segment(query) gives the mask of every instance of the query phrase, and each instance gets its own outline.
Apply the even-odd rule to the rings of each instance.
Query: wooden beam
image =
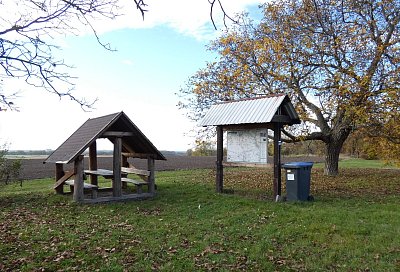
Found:
[[[274,179],[273,183],[274,187],[274,199],[277,200],[280,196],[281,198],[281,143],[282,145],[281,138],[281,131],[282,125],[279,123],[275,123],[274,134]]]
[[[84,163],[84,157],[83,155],[79,155],[76,159],[74,163],[74,170],[75,176],[74,181],[74,185],[73,200],[77,202],[83,202],[84,200],[84,183],[83,176],[84,166],[83,161]]]
[[[222,126],[217,126],[216,131],[217,129],[217,152],[216,171],[216,192],[221,193],[223,192],[223,130]]]
[[[155,192],[155,162],[154,158],[150,157],[149,157],[147,161],[149,174],[148,179],[147,177],[148,187],[149,193],[154,194]]]
[[[122,196],[122,191],[121,170],[121,164],[122,144],[122,138],[118,137],[116,137],[114,142],[113,163],[113,171],[114,177],[112,181],[113,187],[113,195],[114,197],[118,197]]]
[[[72,171],[69,171],[65,172],[64,176],[63,176],[58,180],[57,181],[53,188],[58,192],[59,187],[63,187],[63,186],[65,182],[66,181],[74,175],[74,172]],[[61,190],[62,192],[64,191],[62,190]]]
[[[129,166],[128,157],[123,154],[125,153],[122,153],[121,164],[121,166],[125,168],[129,168]]]
[[[258,129],[273,129],[273,123],[255,123],[253,124],[245,124],[227,125],[223,125],[223,130],[227,131],[232,130],[239,130]]]
[[[97,170],[97,145],[95,140],[89,147],[89,170]],[[90,175],[90,183],[97,186],[98,184],[98,179],[97,175]]]
[[[112,131],[108,131],[104,132],[101,136],[102,137],[121,137],[134,136],[134,133],[132,132],[128,132]]]
[[[63,164],[56,163],[55,168],[55,178],[56,182],[61,179],[64,175]],[[63,186],[55,186],[56,193],[58,194],[62,194],[64,193],[63,188]]]

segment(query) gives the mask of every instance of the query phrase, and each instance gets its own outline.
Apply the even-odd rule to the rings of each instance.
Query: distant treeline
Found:
[[[15,155],[30,156],[45,155],[49,155],[54,151],[49,149],[48,149],[46,150],[8,150],[7,155]],[[161,153],[165,156],[185,156],[187,152],[179,151],[161,151]],[[99,155],[112,155],[114,151],[110,150],[98,150],[97,153]],[[87,155],[88,152],[83,153]]]
[[[54,151],[52,150],[8,150],[7,153],[7,155],[24,155],[28,156],[41,155],[48,155],[52,153]]]

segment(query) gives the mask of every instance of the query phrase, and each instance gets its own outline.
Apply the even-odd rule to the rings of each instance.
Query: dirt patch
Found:
[[[185,169],[214,168],[216,159],[214,156],[197,157],[179,156],[167,156],[167,161],[156,161],[155,165],[156,171]],[[22,165],[21,178],[25,180],[32,179],[36,179],[54,177],[55,173],[55,168],[54,164],[43,164],[44,158],[39,159],[22,159]],[[308,156],[306,157],[283,157],[282,160],[283,163],[291,161],[306,161],[321,162],[324,160],[320,157]],[[98,168],[108,169],[112,169],[112,157],[105,156],[103,157],[98,157]],[[135,159],[129,161],[139,169],[147,169],[147,160]],[[73,165],[72,163],[65,166],[65,170],[72,169]],[[88,167],[88,158],[85,158],[84,165]],[[273,158],[268,158],[271,163]]]
[[[197,157],[175,156],[169,156],[166,161],[156,161],[155,166],[157,171],[184,169],[209,168],[213,168],[215,164],[215,157]],[[43,164],[44,159],[22,159],[22,165],[21,178],[25,180],[30,179],[34,179],[54,177],[55,173],[55,164]],[[112,169],[112,157],[98,157],[98,168],[108,169]],[[147,160],[133,159],[129,161],[139,169],[147,169]],[[72,163],[63,168],[67,170],[74,168]],[[85,158],[84,164],[86,167],[89,165],[88,158]]]

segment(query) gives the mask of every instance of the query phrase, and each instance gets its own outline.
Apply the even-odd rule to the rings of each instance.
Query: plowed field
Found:
[[[203,168],[214,168],[216,159],[214,156],[202,157],[174,156],[168,156],[166,161],[156,161],[155,165],[156,171]],[[25,180],[30,179],[34,179],[54,177],[55,168],[54,164],[43,164],[44,158],[40,159],[22,159],[22,165],[21,178]],[[106,156],[102,157],[98,157],[98,168],[108,169],[112,169],[112,157]],[[282,162],[293,161],[309,161],[320,162],[324,159],[317,157],[297,157],[293,158],[282,158]],[[136,167],[140,169],[146,169],[147,160],[134,159],[130,161]],[[71,169],[74,165],[72,164],[65,166],[65,170]],[[85,158],[84,166],[88,167],[88,158]],[[269,162],[272,162],[272,158],[269,158]]]

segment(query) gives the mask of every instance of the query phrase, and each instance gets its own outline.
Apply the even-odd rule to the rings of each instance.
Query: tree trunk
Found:
[[[339,156],[341,149],[342,146],[339,146],[338,143],[334,142],[328,142],[330,143],[325,143],[325,163],[324,174],[330,176],[334,176],[338,175],[338,168]]]
[[[325,163],[324,174],[330,176],[334,176],[338,175],[338,168],[339,156],[344,143],[348,137],[350,133],[350,129],[344,129],[346,130],[341,130],[335,135],[329,138],[329,139],[325,144]]]

